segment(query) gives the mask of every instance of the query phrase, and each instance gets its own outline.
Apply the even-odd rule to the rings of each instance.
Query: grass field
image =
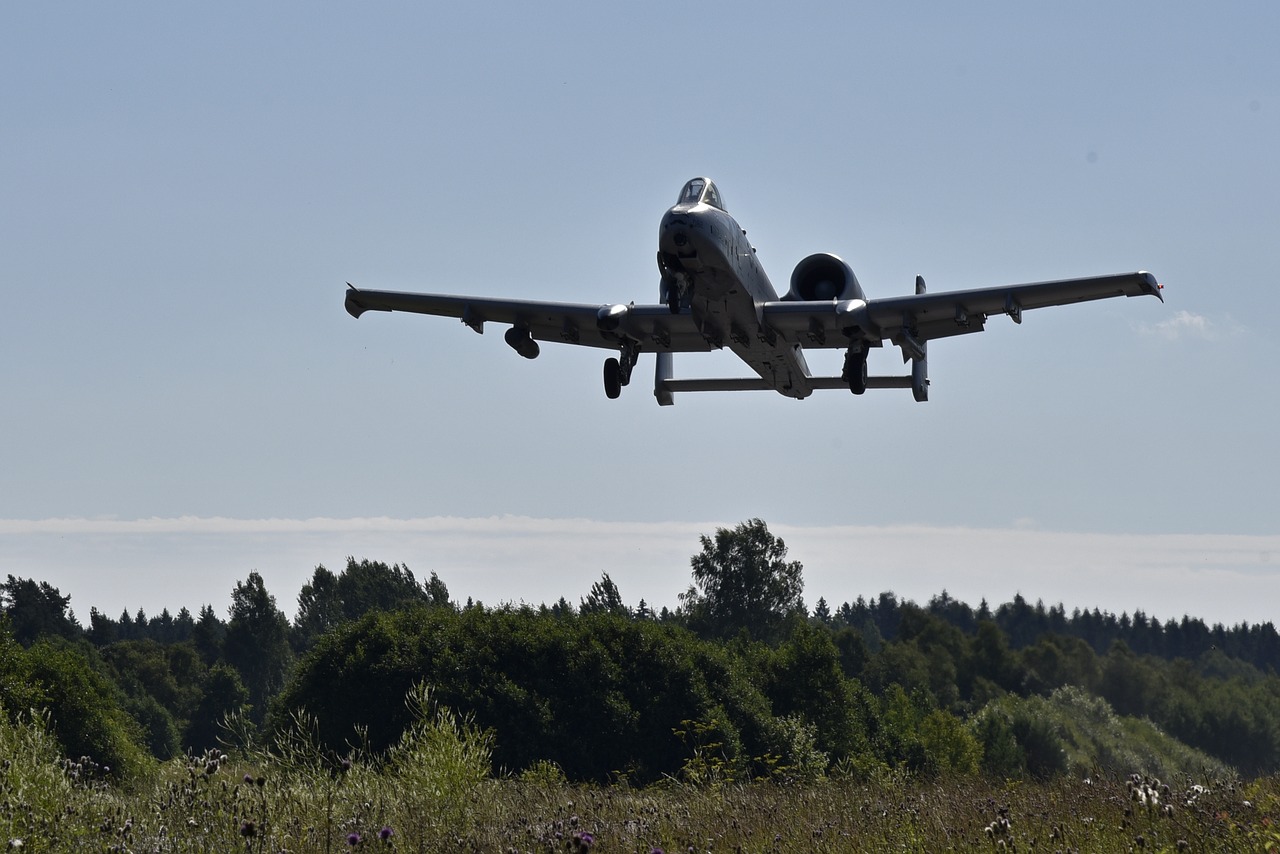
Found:
[[[55,769],[23,790],[7,785],[0,808],[0,827],[8,828],[9,847],[27,851],[231,852],[448,851],[519,852],[590,851],[652,852],[1033,851],[1121,852],[1140,851],[1280,851],[1280,780],[1159,783],[1096,778],[996,784],[975,779],[914,780],[890,774],[877,781],[826,780],[794,785],[776,781],[691,788],[677,783],[641,789],[620,785],[586,787],[565,785],[552,776],[456,781],[422,768],[414,781],[401,769],[354,766],[306,775],[282,766],[261,767],[213,755],[160,767],[154,778],[128,789],[94,781],[92,770],[73,766]]]
[[[673,852],[1018,851],[1022,852],[1280,851],[1280,778],[1154,780],[1117,770],[1059,776],[1047,782],[994,782],[971,776],[927,779],[890,771],[789,781],[783,771],[770,780],[732,781],[707,762],[691,777],[637,789],[622,781],[606,786],[571,786],[553,765],[542,763],[516,776],[490,774],[491,737],[432,704],[423,688],[411,698],[418,718],[392,750],[373,756],[356,749],[341,758],[318,748],[306,718],[266,747],[246,743],[242,748],[171,760],[125,782],[90,761],[66,762],[42,718],[0,719],[0,844],[25,852],[439,852]]]

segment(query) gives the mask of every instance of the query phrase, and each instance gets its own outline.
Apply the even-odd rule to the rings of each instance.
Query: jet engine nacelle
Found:
[[[800,301],[814,301],[866,299],[861,287],[850,266],[835,254],[819,253],[808,256],[800,261],[794,269],[790,281],[790,290],[782,299]]]

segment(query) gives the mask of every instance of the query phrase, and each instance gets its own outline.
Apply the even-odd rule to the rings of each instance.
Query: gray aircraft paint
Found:
[[[1156,278],[1148,271],[929,294],[918,276],[914,294],[869,300],[850,267],[837,256],[825,253],[805,257],[794,267],[788,292],[779,298],[744,231],[727,211],[715,183],[704,177],[687,181],[675,205],[664,214],[659,231],[660,305],[597,305],[359,289],[348,285],[345,308],[355,318],[367,311],[402,311],[458,318],[479,334],[488,322],[510,325],[504,340],[524,357],[537,358],[539,340],[618,350],[605,364],[605,391],[613,398],[627,384],[640,353],[657,353],[654,394],[660,404],[671,404],[675,392],[770,389],[801,400],[817,389],[911,388],[917,401],[928,399],[927,341],[982,331],[990,314],[1005,314],[1019,324],[1024,310],[1122,296],[1152,295],[1164,301]],[[736,378],[675,378],[672,353],[706,352],[728,346],[757,376]],[[904,362],[912,362],[912,372],[903,376],[866,376],[866,351],[886,343],[900,348]],[[812,376],[802,353],[807,348],[843,349],[847,353],[842,376]]]

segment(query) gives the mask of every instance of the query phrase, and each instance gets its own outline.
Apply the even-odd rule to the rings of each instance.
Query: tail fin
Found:
[[[673,354],[669,352],[657,352],[656,357],[656,364],[654,394],[659,404],[664,406],[674,404],[673,394],[665,382],[673,378]]]
[[[914,399],[918,402],[926,402],[928,397],[927,350],[927,341],[922,341],[920,344],[921,356],[913,360],[912,369],[912,387]],[[926,286],[923,277],[918,275],[916,279],[916,294],[922,294],[926,292]]]
[[[666,381],[673,378],[673,354],[669,352],[657,352],[656,357],[656,364],[654,394],[659,404],[665,406],[674,404],[673,394],[666,385]],[[660,280],[659,291],[659,302],[668,305],[669,289],[668,277],[664,275]],[[674,285],[674,281],[669,284]]]

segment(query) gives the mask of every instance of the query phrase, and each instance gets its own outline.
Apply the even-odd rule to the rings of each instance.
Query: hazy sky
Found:
[[[890,589],[922,600],[943,588],[973,603],[1024,595],[1073,606],[1263,621],[1280,593],[1275,319],[1280,248],[1280,6],[1263,2],[1177,10],[1165,3],[790,4],[633,4],[4,4],[0,23],[0,572],[51,580],[79,612],[228,604],[232,584],[257,567],[286,611],[317,562],[340,569],[349,553],[439,572],[456,598],[576,600],[606,570],[627,598],[675,605],[700,533],[760,516],[806,564],[806,599],[841,601]],[[656,225],[686,178],[712,176],[781,291],[797,260],[816,250],[842,254],[872,297],[908,292],[919,272],[933,291],[1146,269],[1165,283],[1165,305],[1147,297],[1028,312],[1021,327],[993,316],[985,332],[931,345],[931,402],[916,405],[908,391],[820,392],[801,402],[766,393],[689,395],[657,407],[646,357],[620,401],[603,397],[600,350],[550,346],[533,362],[449,319],[342,311],[343,284],[600,303],[656,300]],[[678,376],[736,372],[732,358],[719,355],[677,358]],[[902,370],[890,350],[872,355],[872,371]],[[838,352],[810,361],[838,372]]]

